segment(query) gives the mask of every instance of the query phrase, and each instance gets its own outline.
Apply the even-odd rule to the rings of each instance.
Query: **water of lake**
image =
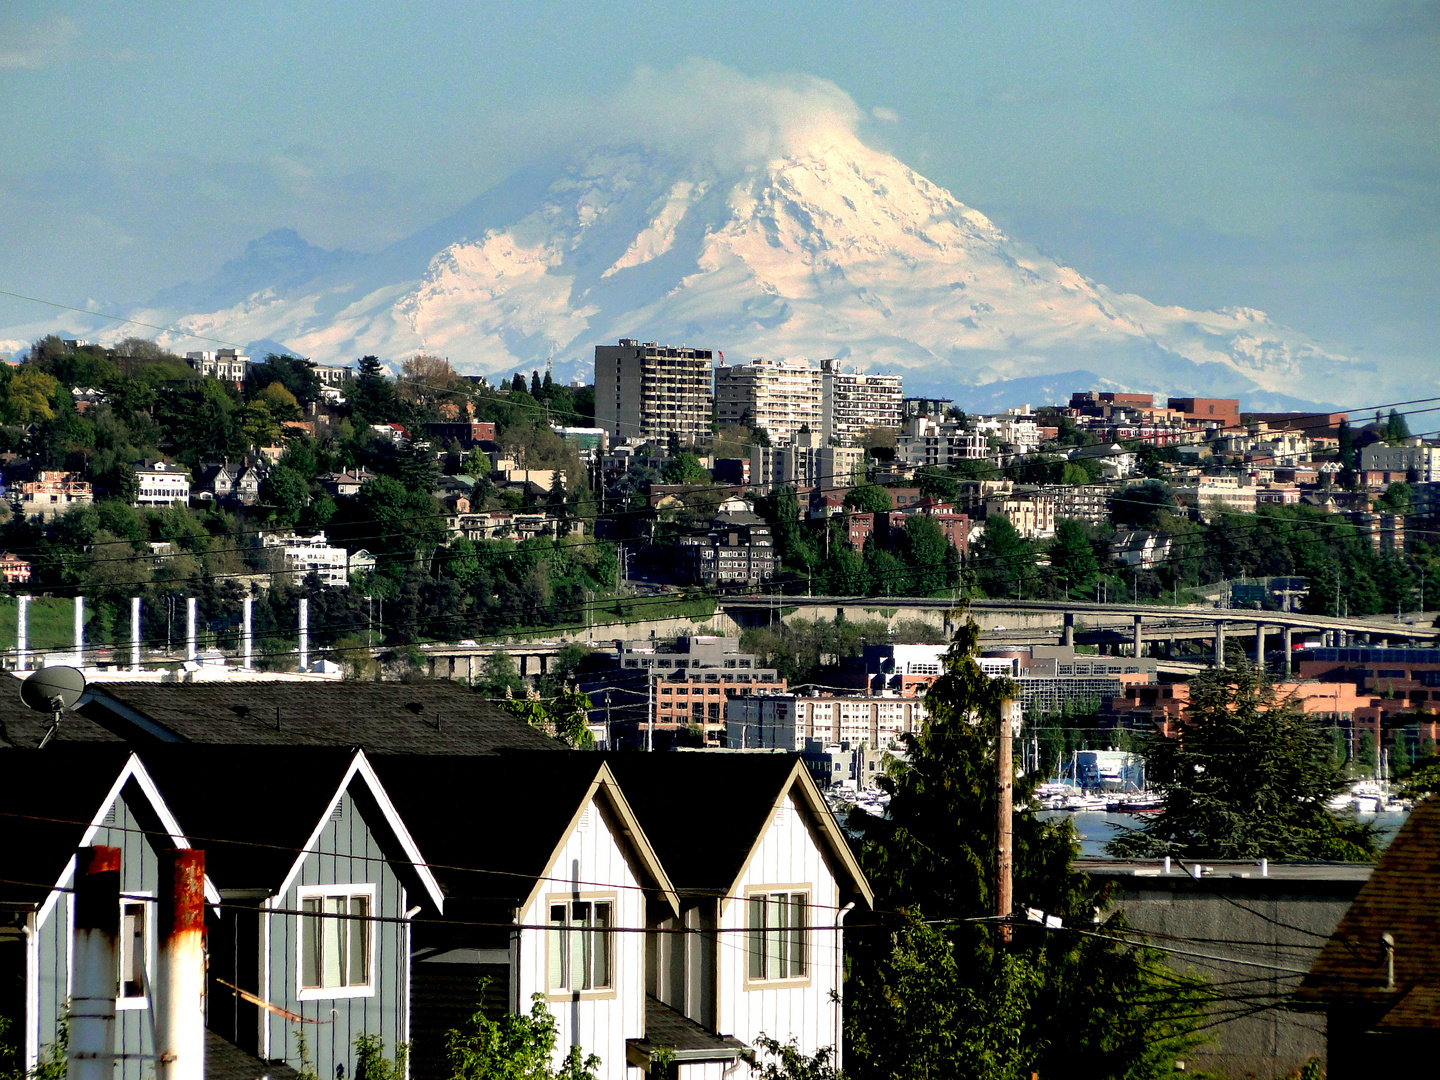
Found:
[[[1143,815],[1102,812],[1039,811],[1037,816],[1042,819],[1070,817],[1081,839],[1081,856],[1085,858],[1105,858],[1104,844],[1124,828],[1135,828],[1143,823]],[[1362,819],[1374,823],[1379,833],[1379,846],[1383,849],[1391,841],[1406,817],[1403,813],[1368,815]]]

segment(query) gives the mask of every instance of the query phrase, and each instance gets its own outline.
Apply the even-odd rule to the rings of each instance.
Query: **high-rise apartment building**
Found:
[[[901,376],[842,372],[834,360],[823,360],[822,365],[822,405],[821,428],[827,441],[833,439],[845,446],[857,445],[866,430],[873,427],[898,429],[901,425],[903,393]]]
[[[668,440],[672,433],[682,445],[709,443],[713,403],[712,351],[641,343],[633,339],[620,339],[616,346],[595,346],[595,422],[613,438]]]
[[[809,366],[757,359],[747,364],[729,367],[720,367],[715,370],[715,393],[717,420],[722,424],[742,424],[766,430],[772,445],[789,445],[803,426],[818,434],[822,423],[822,371]]]

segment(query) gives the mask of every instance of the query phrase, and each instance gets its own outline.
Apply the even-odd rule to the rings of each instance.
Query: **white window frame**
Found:
[[[376,902],[377,886],[373,883],[336,883],[328,885],[302,886],[297,889],[297,909],[303,909],[306,900],[320,900],[323,906],[325,898],[366,898],[368,917],[363,920],[322,916],[318,918],[304,914],[296,915],[296,951],[295,984],[298,1000],[321,1000],[376,996],[377,907]],[[344,953],[349,953],[349,934],[358,928],[364,935],[367,965],[367,981],[363,984],[305,987],[305,962],[309,924],[313,921],[320,925],[323,931],[333,925],[346,927],[347,932]]]
[[[153,990],[152,977],[155,970],[156,953],[155,930],[157,901],[153,892],[131,891],[121,896],[120,907],[119,935],[116,953],[116,1010],[143,1010],[149,1008]],[[129,944],[126,933],[126,909],[137,905],[141,910],[143,922],[142,930],[144,961],[140,994],[130,995],[125,994],[124,966]]]
[[[544,982],[547,998],[552,1001],[583,1000],[614,998],[618,993],[616,934],[615,928],[618,920],[618,898],[616,893],[554,893],[546,897],[542,916],[546,924]],[[587,987],[575,987],[574,962],[577,955],[592,958],[599,954],[585,946],[597,938],[603,940],[607,971],[607,983]],[[577,908],[587,904],[592,913],[598,905],[609,905],[608,930],[574,930]],[[554,920],[555,911],[563,906],[566,916],[563,926]],[[555,986],[557,960],[560,967],[560,983]]]
[[[745,985],[747,990],[766,987],[802,987],[810,984],[813,945],[809,928],[811,901],[814,891],[813,885],[796,883],[758,886],[746,890],[744,910],[745,928]],[[787,923],[785,927],[770,927],[767,922],[783,896]],[[794,925],[789,919],[795,915],[797,906],[800,922]],[[757,912],[761,915],[762,925],[757,927],[755,923]],[[782,972],[775,969],[782,961],[787,969]],[[756,974],[757,948],[761,971]],[[798,945],[799,960],[792,957]],[[788,970],[792,964],[799,970]]]

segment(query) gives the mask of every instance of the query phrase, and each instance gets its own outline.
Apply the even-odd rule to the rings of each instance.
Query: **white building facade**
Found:
[[[158,460],[146,463],[136,469],[137,493],[136,506],[169,506],[176,501],[189,502],[191,484],[189,472],[183,466]]]
[[[775,447],[789,445],[803,426],[818,434],[822,427],[822,372],[815,367],[757,359],[743,365],[715,368],[715,404],[717,420],[721,424],[745,424],[753,428],[764,428]]]
[[[835,360],[824,360],[822,364],[822,402],[821,433],[827,442],[834,440],[844,446],[857,446],[869,428],[900,429],[903,405],[902,377],[896,376],[840,371]]]

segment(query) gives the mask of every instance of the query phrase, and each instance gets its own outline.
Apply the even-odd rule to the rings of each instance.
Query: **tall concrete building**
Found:
[[[899,428],[901,424],[903,397],[901,376],[867,374],[841,371],[835,360],[823,360],[822,365],[822,408],[821,427],[826,440],[837,440],[841,446],[856,446],[865,431],[872,427]]]
[[[712,351],[643,343],[621,338],[616,346],[595,346],[595,422],[613,438],[668,440],[673,433],[683,446],[710,442],[713,404]]]
[[[746,424],[766,431],[773,446],[789,445],[803,426],[818,434],[822,424],[822,371],[809,366],[757,359],[747,364],[715,369],[715,393],[717,418],[720,424]]]

